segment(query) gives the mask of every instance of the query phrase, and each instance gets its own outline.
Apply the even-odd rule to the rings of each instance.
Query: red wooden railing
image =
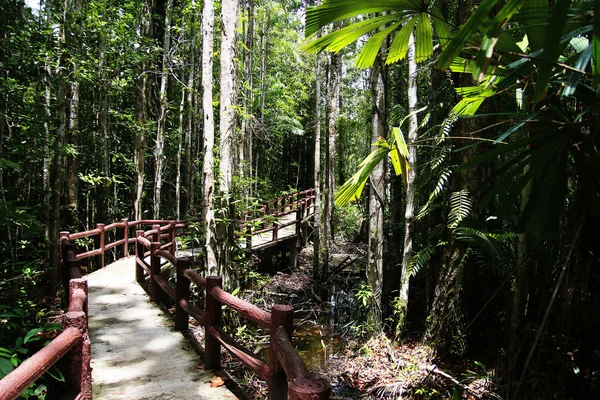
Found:
[[[215,369],[221,366],[221,346],[226,349],[267,382],[270,400],[293,399],[330,399],[330,383],[322,378],[310,376],[304,363],[291,344],[293,329],[293,307],[284,305],[274,305],[269,313],[224,291],[221,277],[211,276],[204,278],[190,268],[190,259],[175,257],[175,239],[179,230],[186,227],[189,221],[159,220],[142,220],[130,222],[125,219],[111,225],[97,224],[95,229],[77,233],[61,232],[61,245],[62,253],[61,274],[65,291],[69,296],[68,309],[62,320],[63,332],[47,345],[0,381],[0,400],[15,400],[23,391],[56,363],[62,361],[66,367],[64,375],[74,398],[83,400],[92,399],[91,370],[90,366],[91,356],[87,322],[87,281],[82,279],[81,261],[94,256],[96,269],[104,268],[107,252],[120,247],[122,257],[129,256],[129,244],[135,244],[136,264],[136,280],[141,283],[145,280],[145,272],[149,277],[149,290],[152,301],[167,304],[170,297],[176,304],[175,325],[178,330],[187,330],[190,315],[205,327],[205,362],[208,369]],[[258,358],[233,339],[223,330],[221,317],[223,304],[269,331],[270,339],[268,363]],[[314,189],[273,199],[263,207],[264,213],[277,217],[295,212],[297,218],[288,224],[262,229],[273,232],[273,239],[277,242],[277,230],[294,224],[298,227],[295,234],[299,235],[304,226],[303,221],[314,213]],[[177,284],[174,289],[160,274],[161,258],[171,261],[177,272]],[[205,310],[199,310],[189,300],[191,282],[205,290]],[[77,252],[73,241],[92,237],[94,245],[92,250]],[[152,226],[148,231],[136,229],[134,238],[129,234],[133,228]]]
[[[81,279],[81,272],[79,268],[79,262],[76,258],[73,246],[66,246],[64,262],[69,273],[68,290],[69,299],[67,312],[62,316],[62,322],[63,332],[42,349],[26,360],[18,367],[0,381],[0,400],[14,400],[35,381],[58,362],[62,363],[63,372],[71,398],[85,400],[92,399],[92,384],[90,363],[91,359],[91,353],[87,320],[88,313],[87,298],[87,281]]]
[[[142,284],[148,274],[150,281],[149,293],[152,301],[168,306],[171,299],[175,304],[175,325],[177,330],[187,330],[190,315],[205,327],[205,364],[208,369],[217,369],[221,367],[221,347],[225,348],[262,379],[267,382],[269,398],[274,400],[293,399],[330,399],[330,383],[322,378],[310,376],[304,363],[291,344],[291,338],[293,331],[293,307],[285,305],[274,305],[270,313],[230,294],[222,289],[222,278],[217,276],[203,277],[190,268],[190,260],[186,258],[176,258],[173,253],[163,249],[169,244],[162,244],[161,238],[166,238],[159,225],[155,225],[152,230],[145,232],[139,230],[136,234],[137,239],[136,254],[136,280]],[[270,338],[268,362],[263,361],[232,338],[224,330],[222,324],[222,306],[226,306],[270,332]],[[176,268],[177,277],[175,289],[161,274],[161,258],[167,260]],[[194,306],[190,300],[190,283],[205,291],[205,309],[201,310]]]
[[[282,239],[286,239],[297,237],[306,238],[307,230],[307,225],[304,221],[315,213],[315,189],[309,189],[304,191],[276,198],[268,202],[260,208],[259,216],[253,219],[250,214],[239,224],[245,235],[246,240],[245,244],[247,250],[255,250],[261,248],[268,247]],[[251,236],[271,232],[272,236],[271,241],[258,246],[253,246]],[[294,235],[281,238],[279,236],[279,231],[289,226],[296,226],[296,231]],[[270,222],[294,213],[296,214],[295,219],[286,223]]]

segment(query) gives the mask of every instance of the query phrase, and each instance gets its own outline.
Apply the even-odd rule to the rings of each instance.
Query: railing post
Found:
[[[63,315],[62,322],[63,330],[72,327],[78,329],[83,337],[83,341],[75,346],[66,357],[66,368],[63,369],[66,380],[70,386],[78,389],[80,393],[78,399],[92,400],[92,379],[90,363],[91,363],[91,347],[88,333],[87,314],[83,311],[70,311]]]
[[[221,343],[213,337],[209,332],[209,328],[215,326],[221,327],[222,321],[222,308],[220,303],[213,297],[211,292],[213,288],[222,286],[222,278],[219,276],[206,276],[206,283],[205,326],[205,365],[207,369],[217,369],[221,368],[221,361],[220,357],[221,349]]]
[[[95,244],[95,249],[100,250],[100,254],[96,256],[96,269],[100,269],[104,267],[104,260],[105,234],[104,230],[105,224],[101,223],[96,224],[96,229],[100,229],[100,233],[94,238]]]
[[[188,302],[190,289],[190,280],[184,275],[184,271],[189,268],[190,262],[189,258],[178,258],[176,266],[177,275],[176,292],[176,297],[175,301],[176,305],[175,322],[175,328],[180,331],[188,329],[189,323],[189,315],[183,308],[181,304],[183,301]]]
[[[152,238],[153,236],[152,242],[157,242],[160,244],[161,241],[160,236],[160,225],[158,224],[154,224],[156,225],[152,225],[152,229],[154,232]]]
[[[69,236],[69,231],[60,231],[60,239],[61,261],[60,266],[61,270],[60,271],[63,287],[64,292],[65,294],[65,298],[68,298],[69,282],[69,268],[66,263],[67,257],[67,250],[68,252],[67,246],[72,246],[73,250],[75,245],[69,244],[68,240]]]
[[[271,310],[270,342],[269,349],[269,361],[270,379],[268,383],[268,400],[278,400],[287,399],[287,392],[288,388],[286,375],[280,363],[275,350],[276,342],[275,336],[276,330],[279,326],[283,326],[288,334],[290,341],[293,330],[293,307],[288,305],[274,305]]]
[[[170,251],[171,255],[175,255],[176,251],[175,240],[176,236],[175,231],[175,221],[170,216],[169,229],[169,240],[171,244]]]
[[[278,235],[279,225],[277,220],[274,220],[273,225],[273,241],[276,242],[277,242],[278,238]]]
[[[138,260],[144,261],[145,246],[141,242],[137,241],[137,238],[144,235],[144,230],[136,230],[136,241],[135,245],[136,251],[136,281],[140,284],[144,282],[144,269],[138,265]]]
[[[151,242],[151,246],[150,250],[151,252],[150,257],[151,261],[150,276],[150,297],[152,302],[159,303],[161,289],[155,279],[155,275],[160,275],[161,271],[160,258],[155,252],[160,249],[160,242]]]
[[[124,219],[120,220],[123,225],[123,241],[124,239],[123,248],[123,258],[125,258],[129,256],[129,248],[128,244],[129,236],[129,226],[128,219]]]

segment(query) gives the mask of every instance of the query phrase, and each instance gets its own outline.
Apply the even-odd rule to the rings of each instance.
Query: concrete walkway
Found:
[[[211,374],[204,370],[202,361],[180,333],[174,330],[174,324],[161,310],[151,303],[143,289],[135,282],[134,257],[116,262],[87,276],[89,291],[89,330],[92,349],[93,399],[115,399],[140,400],[161,399],[166,400],[207,399],[216,400],[237,398],[223,386],[210,388]]]

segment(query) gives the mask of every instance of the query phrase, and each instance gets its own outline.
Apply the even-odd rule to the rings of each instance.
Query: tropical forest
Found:
[[[0,0],[0,399],[58,399],[68,392],[74,371],[100,372],[99,343],[95,340],[93,275],[131,259],[125,278],[148,291],[158,313],[173,317],[198,365],[213,386],[232,388],[233,398],[256,399],[338,399],[600,399],[600,237],[593,232],[600,224],[600,0]],[[113,399],[132,398],[125,389],[111,389],[101,396],[102,377],[93,374],[93,382],[78,398]],[[66,337],[71,343],[43,369],[41,359]],[[77,326],[65,324],[78,311],[85,320]],[[298,389],[302,382],[313,382],[313,393]],[[183,398],[165,394],[151,398]],[[35,377],[21,371],[37,369]]]

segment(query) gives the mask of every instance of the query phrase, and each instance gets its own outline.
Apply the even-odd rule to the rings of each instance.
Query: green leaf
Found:
[[[450,197],[450,210],[448,216],[448,228],[452,229],[457,228],[460,223],[471,213],[472,207],[472,201],[468,190],[460,190],[462,191],[453,192]]]
[[[387,0],[373,0],[366,2],[362,0],[325,0],[323,3],[315,7],[308,7],[306,14],[306,24],[305,33],[307,37],[312,35],[321,28],[333,22],[339,21],[359,15],[382,12],[389,12],[396,11],[396,14],[408,14],[407,10],[418,10],[421,6],[420,1],[414,0],[397,0],[393,1]]]
[[[574,94],[582,75],[581,73],[573,71],[570,76],[565,88],[562,93],[563,97],[569,96]],[[585,71],[592,57],[592,45],[590,45],[583,51],[582,51],[577,61],[574,66],[574,68],[581,71]]]
[[[459,54],[464,48],[466,43],[470,40],[482,21],[489,13],[498,1],[499,0],[483,0],[467,20],[460,28],[441,55],[438,61],[438,68],[444,70],[448,68],[451,63]]]
[[[542,56],[542,62],[538,70],[538,74],[534,94],[534,102],[538,102],[544,97],[550,81],[554,67],[560,55],[563,46],[560,39],[561,39],[567,19],[566,17],[570,6],[571,0],[557,0],[553,8],[550,22],[551,30],[547,33]]]
[[[443,52],[445,49],[447,44],[450,40],[451,36],[450,29],[448,24],[444,18],[442,13],[440,9],[437,7],[433,9],[431,14],[432,18],[432,22],[435,34]]]
[[[394,30],[399,26],[401,22],[396,22],[383,30],[373,35],[364,46],[355,63],[358,68],[368,68],[372,66],[378,54],[382,44],[386,37]]]
[[[359,166],[359,170],[347,181],[342,185],[334,197],[337,205],[341,207],[345,205],[349,202],[358,200],[360,197],[367,180],[375,167],[388,154],[389,148],[379,146],[374,150],[363,160]]]
[[[421,62],[426,60],[432,55],[433,51],[431,23],[428,13],[422,12],[418,20],[415,33],[415,47],[416,45],[415,60],[417,62]]]
[[[4,377],[14,370],[14,368],[10,361],[6,359],[2,358],[0,358],[0,378]]]
[[[392,127],[392,154],[391,158],[394,168],[396,175],[403,175],[404,179],[405,187],[407,184],[407,174],[410,167],[408,160],[410,159],[408,148],[402,133],[401,129],[398,127]]]
[[[23,343],[27,343],[30,341],[35,341],[40,339],[42,337],[36,337],[35,335],[44,330],[39,328],[34,328],[27,332],[27,333],[24,338]]]
[[[386,64],[389,64],[397,62],[401,60],[406,56],[408,49],[408,44],[410,35],[417,21],[418,17],[414,17],[404,24],[404,25],[396,35],[388,53]]]
[[[302,50],[310,53],[325,50],[337,52],[369,32],[376,29],[385,24],[397,20],[396,16],[391,16],[387,15],[385,16],[377,17],[358,22],[338,30],[332,32],[303,46]]]
[[[486,72],[491,60],[494,50],[494,48],[499,38],[503,25],[507,23],[523,4],[524,0],[509,0],[507,4],[501,9],[492,22],[483,38],[480,50],[477,57],[477,66],[473,72],[473,76],[477,81],[481,81],[485,78]]]
[[[548,23],[548,11],[549,9],[548,0],[526,0],[523,6],[521,14],[522,18],[526,21],[523,21],[529,44],[530,49],[532,52],[542,49],[545,40]]]

